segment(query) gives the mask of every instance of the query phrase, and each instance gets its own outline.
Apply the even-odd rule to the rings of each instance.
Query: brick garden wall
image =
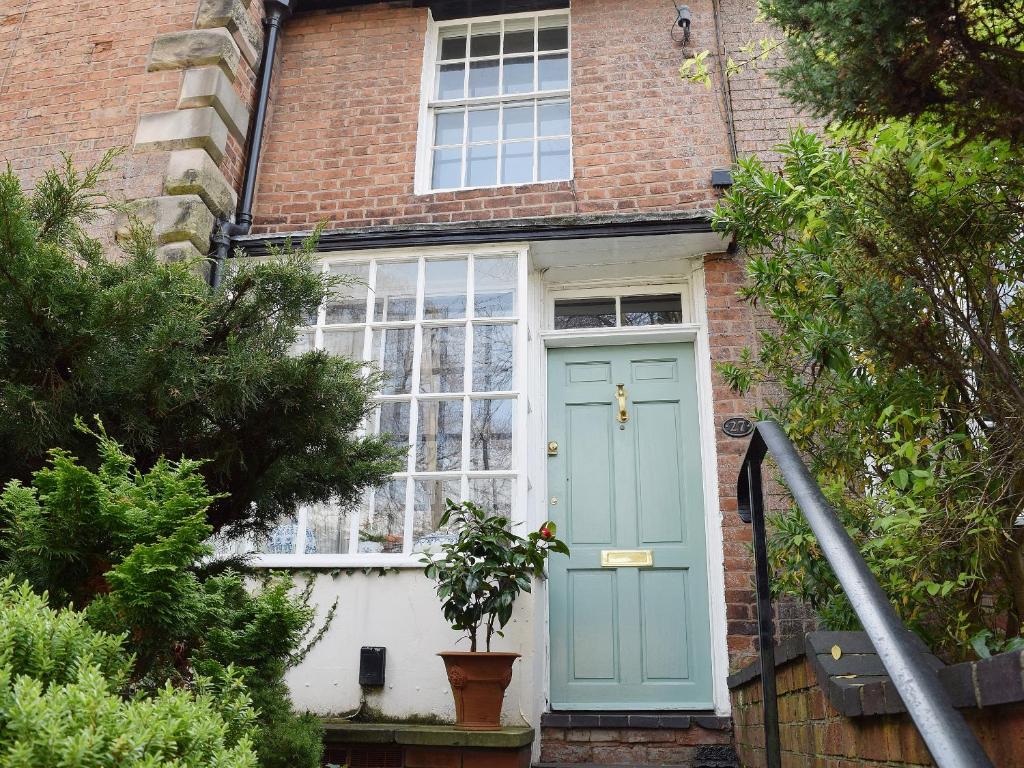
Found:
[[[876,768],[904,766],[931,766],[935,764],[908,715],[846,717],[832,706],[818,684],[814,670],[806,657],[802,656],[777,667],[778,702],[783,766],[798,768]],[[1019,768],[1024,765],[1024,701],[962,710],[996,768]],[[765,762],[761,688],[759,676],[732,691],[735,744],[742,768],[764,768]]]

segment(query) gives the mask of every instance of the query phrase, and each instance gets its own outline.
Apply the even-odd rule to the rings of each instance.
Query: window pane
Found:
[[[560,90],[569,88],[569,79],[568,58],[567,54],[556,54],[547,56],[541,56],[538,60],[538,90]]]
[[[375,330],[373,336],[374,360],[384,373],[385,381],[380,392],[386,395],[407,394],[411,392],[414,328],[392,328]]]
[[[363,360],[364,331],[360,328],[356,330],[324,330],[323,335],[324,348],[332,355],[346,357],[353,360]]]
[[[436,117],[434,141],[435,145],[457,145],[462,143],[463,137],[464,111],[447,111],[437,113]]]
[[[512,139],[532,138],[534,134],[534,106],[530,104],[525,106],[505,107],[503,117],[503,138],[507,140]]]
[[[311,331],[307,332],[300,332],[296,334],[295,340],[290,347],[288,351],[288,355],[295,356],[301,355],[312,350],[314,346],[315,332]]]
[[[546,103],[539,105],[539,136],[561,136],[570,134],[570,114],[568,102],[556,102],[554,103]]]
[[[414,514],[413,551],[418,552],[437,549],[439,545],[454,540],[453,534],[446,530],[439,529],[439,522],[446,509],[446,500],[450,499],[457,503],[461,500],[461,481],[457,478],[450,479],[420,479],[414,481]]]
[[[514,480],[510,478],[470,478],[469,483],[469,499],[489,512],[511,518]]]
[[[509,184],[529,183],[533,181],[533,164],[534,142],[529,142],[503,144],[502,173],[502,183]]]
[[[500,51],[500,23],[474,24],[472,31],[472,36],[470,44],[470,55],[473,57],[498,55]]]
[[[499,78],[499,61],[495,60],[475,61],[470,64],[469,85],[469,97],[480,97],[497,95]]]
[[[333,289],[327,301],[326,312],[326,324],[365,323],[366,315],[366,300],[369,265],[365,264],[337,264],[330,267],[331,277],[344,279],[343,283]]]
[[[441,471],[458,470],[461,464],[463,403],[461,400],[420,400],[418,418],[417,461],[416,466],[418,471]]]
[[[336,504],[318,504],[307,509],[307,534],[305,544],[305,554],[344,554],[349,552],[349,536],[353,517],[362,518],[366,505],[361,503],[344,507]]]
[[[539,46],[539,50],[559,50],[569,48],[568,30],[564,16],[557,19],[541,19],[538,36]]]
[[[624,297],[621,300],[621,323],[625,326],[642,326],[678,323],[682,323],[682,303],[680,294]]]
[[[257,548],[260,553],[267,554],[295,554],[298,531],[297,520],[293,517],[283,519],[270,533],[267,538],[258,542]]]
[[[474,470],[504,470],[513,468],[513,441],[512,436],[514,424],[515,401],[511,399],[472,400],[471,417],[470,468]]]
[[[473,363],[472,375],[474,392],[487,392],[510,391],[513,387],[514,336],[515,326],[510,324],[494,325],[481,325],[474,326]]]
[[[517,277],[517,257],[489,257],[487,258],[477,258],[474,263],[474,311],[476,317],[509,317],[515,315],[515,301]]]
[[[569,139],[544,140],[539,143],[539,155],[538,180],[542,181],[567,179],[571,178],[570,157],[570,144]]]
[[[528,93],[534,91],[534,61],[532,57],[526,58],[517,58],[504,59],[504,79],[503,92],[507,94]]]
[[[378,434],[383,435],[390,435],[389,443],[399,448],[408,448],[409,442],[410,410],[410,402],[383,402],[380,406],[380,420]]]
[[[417,262],[379,263],[376,276],[374,320],[386,322],[411,320],[415,318],[416,290],[418,267]]]
[[[460,34],[441,38],[440,60],[447,60],[465,58],[466,52],[466,41],[465,30],[463,27]]]
[[[462,392],[464,385],[465,337],[465,325],[447,327],[424,327],[420,379],[420,391],[425,393]]]
[[[530,53],[534,52],[535,37],[531,19],[528,28],[520,30],[510,30],[507,25],[504,42],[504,54],[526,53]]]
[[[494,141],[498,140],[498,109],[479,109],[470,111],[468,121],[468,142],[473,143]]]
[[[460,187],[461,171],[461,159],[462,151],[460,147],[452,149],[446,149],[434,150],[433,156],[432,189],[443,189]]]
[[[460,98],[464,97],[465,77],[465,62],[456,64],[443,64],[439,66],[437,94],[437,99],[449,99]]]
[[[467,151],[466,186],[494,186],[497,182],[497,166],[498,144],[471,145]]]
[[[424,308],[424,319],[464,318],[466,310],[467,264],[466,259],[444,259],[442,260],[427,260],[425,264]]]
[[[555,301],[554,318],[556,329],[567,329],[615,326],[615,300],[611,298],[590,298]]]
[[[404,545],[404,524],[406,500],[406,479],[398,479],[388,482],[375,490],[375,498],[373,511],[359,530],[359,553],[401,553]]]

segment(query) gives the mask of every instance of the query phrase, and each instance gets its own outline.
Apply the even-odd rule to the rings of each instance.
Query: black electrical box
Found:
[[[384,686],[385,680],[386,647],[362,647],[360,651],[359,683],[361,686],[376,687]]]

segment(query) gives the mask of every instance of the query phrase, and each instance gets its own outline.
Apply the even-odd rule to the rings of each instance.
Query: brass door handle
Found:
[[[627,395],[623,384],[616,384],[616,396],[618,404],[618,408],[617,421],[621,424],[626,423],[629,419],[626,403]]]

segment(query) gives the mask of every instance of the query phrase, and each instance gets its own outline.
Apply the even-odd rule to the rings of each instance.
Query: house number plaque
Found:
[[[732,417],[725,421],[722,428],[724,433],[729,437],[738,438],[745,437],[751,434],[754,428],[752,421],[744,417]]]

